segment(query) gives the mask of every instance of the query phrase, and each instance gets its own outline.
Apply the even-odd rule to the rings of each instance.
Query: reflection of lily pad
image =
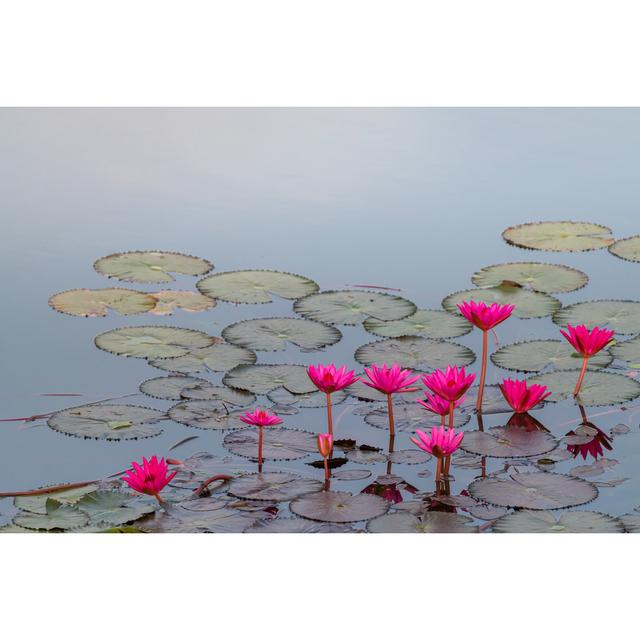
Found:
[[[110,309],[123,315],[133,315],[152,310],[155,306],[155,299],[149,294],[122,288],[109,288],[105,289],[74,289],[53,295],[49,300],[49,305],[57,311],[70,315],[88,317],[105,317]]]
[[[635,262],[640,262],[640,235],[634,236],[619,240],[608,246],[608,251],[617,257],[625,260]]]
[[[604,248],[612,243],[611,230],[606,226],[590,223],[566,221],[548,222],[527,223],[507,228],[502,235],[505,241],[513,245],[524,248],[551,251],[583,251]]]
[[[283,388],[278,388],[266,395],[270,401],[277,405],[294,405],[299,408],[317,408],[326,406],[326,396],[324,392],[317,391],[301,394],[295,394],[290,392]],[[331,404],[336,405],[341,403],[345,400],[347,396],[344,390],[331,393]]]
[[[368,332],[382,337],[421,336],[426,338],[439,339],[457,337],[469,333],[473,327],[464,317],[454,316],[442,310],[418,309],[416,312],[400,320],[384,321],[369,317],[364,322],[364,327]]]
[[[471,289],[453,293],[442,300],[442,305],[445,310],[452,313],[459,313],[457,304],[467,301],[483,302],[489,305],[495,303],[502,305],[510,304],[515,305],[513,315],[523,319],[544,317],[552,314],[561,307],[560,301],[548,294],[530,290],[517,286],[499,286],[501,287]]]
[[[83,513],[73,506],[61,504],[53,499],[47,499],[45,506],[46,514],[26,513],[21,513],[15,516],[13,520],[15,525],[29,529],[50,531],[74,529],[87,525],[88,519],[87,515]]]
[[[260,520],[245,530],[245,533],[347,533],[354,530],[348,525],[320,522],[315,522],[295,517],[288,517],[286,518],[278,518],[266,520]]]
[[[394,513],[386,514],[367,522],[367,530],[371,533],[476,533],[478,528],[470,526],[473,520],[469,517],[453,513],[433,511],[420,516],[415,515],[408,511],[402,511]]]
[[[283,387],[292,393],[309,393],[317,390],[308,375],[306,367],[300,365],[248,364],[240,365],[225,375],[222,383],[228,386],[258,394],[266,394],[273,391],[279,387]]]
[[[135,251],[113,254],[95,261],[94,268],[103,275],[127,282],[140,282],[155,283],[170,282],[175,279],[169,274],[174,273],[195,276],[205,274],[213,268],[212,264],[204,259],[173,252],[145,251]]]
[[[156,302],[155,306],[150,310],[150,314],[163,316],[170,315],[177,309],[181,309],[188,312],[200,312],[205,311],[215,306],[215,300],[196,292],[190,291],[165,290],[149,294]]]
[[[416,311],[416,306],[411,302],[401,297],[383,293],[346,290],[342,291],[329,291],[310,295],[294,302],[294,311],[310,319],[330,324],[338,324],[355,325],[359,324],[369,317],[385,321],[405,318]]]
[[[238,322],[227,327],[222,332],[222,336],[227,342],[261,351],[276,351],[286,349],[289,343],[306,350],[316,350],[337,343],[342,337],[341,332],[334,327],[311,320],[295,318],[260,318]]]
[[[307,493],[320,491],[324,484],[317,480],[302,477],[296,474],[279,472],[267,472],[243,476],[232,480],[228,490],[229,494],[237,497],[255,500],[271,500],[277,502],[282,502],[291,500]]]
[[[140,406],[109,404],[93,404],[69,408],[53,414],[48,420],[47,425],[55,431],[76,437],[118,441],[147,438],[159,435],[163,430],[152,424],[167,417],[164,412]]]
[[[97,491],[84,496],[77,504],[78,509],[87,514],[93,523],[103,523],[111,525],[121,525],[136,520],[142,516],[155,511],[155,505],[141,500],[135,496],[128,493],[113,491]]]
[[[202,400],[192,400],[174,405],[169,410],[168,415],[174,421],[194,428],[214,430],[222,430],[243,428],[248,426],[239,419],[245,414],[243,410],[232,410],[219,400],[206,401]]]
[[[533,262],[519,262],[494,265],[486,267],[475,273],[472,278],[473,284],[480,287],[497,287],[507,283],[514,283],[544,293],[556,293],[573,291],[586,285],[589,277],[581,271],[564,265]]]
[[[594,406],[620,404],[630,401],[640,396],[640,382],[623,375],[599,371],[587,371],[578,398],[581,404],[588,406]],[[552,372],[529,378],[528,382],[547,386],[552,395],[548,397],[546,401],[555,402],[572,397],[577,377],[565,372]]]
[[[371,494],[353,494],[345,492],[322,491],[303,496],[293,501],[290,505],[290,510],[295,514],[308,519],[323,522],[345,523],[366,520],[379,516],[386,512],[388,508],[388,502],[381,497]]]
[[[616,358],[632,364],[640,364],[640,336],[639,336],[623,342],[619,342],[610,347],[611,354]]]
[[[494,364],[504,369],[527,372],[538,372],[550,366],[557,371],[566,370],[581,369],[583,358],[566,340],[533,340],[505,345],[491,355],[491,359]],[[613,360],[608,351],[604,350],[589,359],[589,366],[593,368],[600,368],[608,366]]]
[[[405,368],[418,369],[429,371],[449,365],[466,366],[474,362],[475,354],[467,347],[456,343],[434,340],[417,336],[405,336],[368,343],[358,348],[354,357],[360,363],[366,366],[376,363],[396,363]]]
[[[548,472],[516,473],[507,477],[489,477],[473,481],[468,489],[472,497],[499,506],[538,510],[557,509],[575,506],[587,503],[595,499],[598,495],[598,490],[594,485],[584,480],[569,476]]]
[[[17,508],[34,513],[42,514],[46,514],[46,503],[49,498],[54,500],[62,505],[74,505],[85,495],[97,490],[98,486],[95,484],[92,484],[82,487],[64,490],[46,494],[22,496],[19,496],[14,499],[14,504]]]
[[[287,428],[270,428],[263,428],[263,459],[268,460],[290,460],[302,458],[317,450],[316,438],[315,434],[303,430]],[[244,457],[257,460],[258,454],[258,429],[248,428],[232,432],[226,435],[223,442],[223,446],[234,454]]]
[[[182,397],[182,392],[186,389],[194,387],[198,388],[202,386],[210,385],[212,384],[203,379],[186,376],[161,376],[144,381],[139,388],[141,392],[151,397],[168,400],[180,400]]]
[[[552,435],[541,431],[530,431],[517,427],[495,426],[486,431],[466,431],[461,446],[463,450],[473,454],[491,457],[509,458],[530,457],[544,454],[556,448],[558,443]]]
[[[590,511],[572,511],[560,514],[556,514],[545,511],[520,510],[502,517],[493,522],[492,531],[499,533],[620,533],[624,530],[621,522],[617,519],[601,513]]]
[[[255,401],[255,395],[249,392],[233,389],[223,386],[218,386],[208,383],[184,389],[181,393],[182,398],[193,400],[217,400],[225,403],[243,407],[253,404]]]
[[[412,433],[417,429],[429,429],[435,426],[440,426],[440,417],[428,411],[417,403],[403,403],[394,405],[393,411],[395,427],[395,432],[407,432]],[[365,417],[365,421],[372,426],[383,429],[388,429],[389,425],[387,408],[384,406],[372,410]],[[454,413],[454,426],[457,428],[467,423],[470,419],[470,415],[456,411]]]
[[[578,303],[564,307],[556,312],[552,319],[554,323],[564,327],[568,324],[575,326],[584,324],[590,329],[596,326],[601,328],[605,327],[621,334],[630,334],[640,332],[640,302],[627,300],[598,300]]]
[[[239,270],[237,271],[223,272],[211,275],[199,281],[196,286],[201,293],[212,298],[235,303],[268,303],[272,301],[272,295],[288,299],[297,299],[318,291],[318,285],[313,281],[305,277],[290,273],[266,270]]]
[[[148,362],[154,367],[173,372],[193,374],[209,371],[218,372],[226,372],[241,364],[253,364],[257,359],[254,352],[236,345],[220,343],[196,349],[192,349],[177,357],[154,359]]]
[[[110,353],[123,356],[143,358],[167,358],[183,355],[191,349],[209,346],[214,342],[214,338],[202,332],[190,329],[164,326],[140,326],[114,329],[96,336],[95,343],[97,347]]]

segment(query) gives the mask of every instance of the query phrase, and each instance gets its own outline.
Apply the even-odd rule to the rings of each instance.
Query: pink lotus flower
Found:
[[[454,403],[460,399],[469,389],[475,379],[475,374],[466,375],[464,367],[448,366],[445,372],[439,369],[437,369],[430,374],[425,374],[422,378],[422,382],[432,391],[450,403]]]
[[[440,482],[443,458],[448,458],[451,454],[457,450],[464,436],[463,432],[456,434],[452,428],[446,430],[444,426],[434,427],[429,434],[417,429],[416,434],[418,438],[411,437],[410,440],[417,446],[424,451],[437,457],[436,482]]]
[[[364,384],[388,395],[395,393],[411,392],[409,391],[417,390],[410,387],[419,379],[419,375],[412,375],[411,370],[401,368],[396,362],[390,368],[384,363],[380,368],[375,364],[368,368],[365,368],[364,372],[370,381],[363,380]]]
[[[533,384],[528,387],[526,380],[508,379],[504,379],[502,383],[499,387],[506,401],[516,413],[525,413],[549,396],[551,392],[545,393],[548,387],[541,385]]]
[[[345,364],[338,370],[334,364],[326,365],[319,364],[315,367],[312,365],[308,367],[307,373],[309,377],[318,389],[324,393],[329,394],[342,389],[356,382],[359,378],[354,375],[354,371],[348,371]]]
[[[164,488],[173,478],[178,471],[168,474],[168,465],[163,457],[159,461],[155,455],[148,461],[145,457],[141,466],[134,461],[132,463],[133,469],[126,472],[122,479],[126,483],[137,492],[155,496],[157,500],[161,503],[160,493]]]
[[[247,411],[244,415],[239,417],[239,419],[246,424],[260,427],[267,426],[274,426],[283,423],[283,420],[277,416],[265,410],[257,409],[251,413]]]
[[[431,395],[425,391],[426,401],[417,399],[416,401],[424,407],[427,411],[443,417],[449,413],[450,407],[450,402],[439,395],[435,394]],[[464,402],[464,397],[462,397],[454,403],[454,408],[456,408]]]
[[[460,312],[467,320],[483,331],[489,331],[509,317],[515,308],[514,304],[501,305],[494,303],[488,306],[484,302],[466,301],[457,305]]]
[[[326,458],[331,454],[333,438],[330,434],[326,433],[327,434],[319,434],[317,437],[317,445],[319,453],[325,458]]]

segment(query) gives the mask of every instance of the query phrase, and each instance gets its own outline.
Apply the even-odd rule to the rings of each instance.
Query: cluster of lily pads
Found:
[[[640,302],[629,300],[595,300],[563,306],[555,295],[580,289],[589,282],[586,273],[561,264],[522,262],[485,266],[472,276],[473,288],[454,293],[444,298],[441,309],[420,309],[408,299],[372,288],[323,291],[311,278],[267,269],[213,272],[214,264],[204,259],[165,251],[137,251],[104,256],[93,265],[98,272],[121,282],[160,285],[174,281],[173,273],[200,277],[195,291],[161,290],[150,292],[121,287],[70,290],[53,295],[48,302],[57,312],[93,318],[108,313],[166,315],[178,310],[206,313],[219,303],[265,304],[275,297],[293,301],[293,316],[243,320],[225,327],[218,336],[187,328],[152,324],[111,329],[94,338],[97,348],[116,355],[143,359],[168,374],[142,382],[140,392],[174,404],[166,410],[108,402],[71,407],[51,414],[46,422],[52,430],[70,436],[120,442],[160,435],[166,421],[224,434],[222,444],[229,455],[196,454],[184,460],[148,458],[128,474],[66,486],[41,488],[14,495],[18,513],[4,531],[277,532],[323,532],[632,531],[640,530],[640,515],[611,516],[591,511],[554,511],[586,504],[598,497],[598,481],[590,481],[616,463],[603,456],[619,433],[606,435],[588,419],[586,407],[625,404],[640,396],[640,384],[632,374],[640,365]],[[426,465],[420,477],[430,477],[428,451],[411,447],[410,438],[420,429],[433,437],[442,420],[415,400],[424,400],[422,388],[399,394],[393,409],[387,393],[367,383],[368,372],[384,364],[396,364],[416,380],[446,367],[469,367],[477,360],[473,350],[452,340],[474,329],[458,306],[471,301],[511,307],[514,318],[550,318],[558,326],[606,327],[619,336],[635,336],[604,348],[586,361],[568,340],[532,340],[501,346],[489,356],[495,366],[530,375],[526,384],[546,387],[551,394],[541,402],[575,401],[580,419],[577,428],[557,438],[535,417],[513,409],[497,385],[481,385],[469,388],[452,413],[449,428],[462,429],[474,418],[478,428],[466,430],[449,461],[454,468],[477,470],[477,477],[457,495],[450,490],[455,478],[447,471],[428,487],[417,488],[392,472],[394,464]],[[326,407],[327,397],[302,363],[259,363],[259,352],[281,351],[292,345],[305,351],[320,351],[340,342],[342,325],[358,326],[378,338],[359,347],[353,356],[365,371],[356,373],[358,380],[330,394],[332,405],[344,403],[369,426],[391,430],[388,451],[342,437],[329,422],[330,442],[305,429],[282,426],[282,419],[256,430],[246,416],[267,407],[274,416],[296,415],[300,410]],[[606,248],[613,256],[640,263],[640,236],[615,241],[610,230],[600,225],[572,222],[541,222],[510,227],[502,235],[509,244],[532,250],[581,251]],[[384,463],[387,471],[359,492],[336,491],[335,483],[367,480],[372,475],[366,466]],[[308,473],[294,473],[273,463],[302,459],[318,451],[323,459],[313,462]],[[579,456],[595,461],[566,475],[552,471],[555,464]],[[504,425],[484,428],[484,417],[507,413]],[[166,481],[159,491],[144,491],[144,478],[155,482],[160,474]],[[496,471],[487,471],[487,459],[504,463]],[[575,396],[577,378],[581,370],[579,395]],[[221,373],[219,384],[207,378]]]

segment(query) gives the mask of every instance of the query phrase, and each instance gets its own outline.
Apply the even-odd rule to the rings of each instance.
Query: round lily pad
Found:
[[[554,323],[564,327],[568,324],[575,326],[584,324],[590,329],[595,326],[608,328],[620,334],[640,333],[640,302],[627,300],[597,300],[578,303],[564,307],[555,313],[552,319]]]
[[[575,506],[590,502],[598,496],[598,490],[594,485],[584,480],[570,476],[548,472],[536,472],[532,473],[516,473],[511,476],[504,477],[496,476],[475,480],[469,486],[468,490],[473,498],[498,506],[538,510],[557,509]]]
[[[587,406],[595,406],[621,404],[632,400],[640,396],[640,382],[627,376],[601,371],[587,371],[579,395],[580,404]],[[573,376],[565,372],[552,372],[528,378],[528,382],[547,386],[552,395],[548,397],[546,401],[555,402],[573,397],[573,392],[577,379],[577,374]]]
[[[169,274],[176,273],[194,276],[202,275],[210,271],[213,267],[212,263],[204,259],[173,252],[147,251],[135,251],[109,255],[98,260],[94,264],[94,269],[103,275],[123,281],[132,282],[157,283],[170,282],[175,279]]]
[[[217,386],[210,383],[200,385],[184,389],[181,393],[182,398],[193,400],[217,400],[227,404],[230,404],[242,407],[248,406],[254,403],[256,399],[255,395],[249,392],[232,389],[224,386]]]
[[[219,456],[206,452],[198,452],[183,461],[182,465],[177,467],[178,472],[169,485],[182,489],[197,489],[203,481],[216,475],[225,475],[236,476],[253,472],[256,467],[251,463],[229,455]],[[223,488],[226,492],[226,483]]]
[[[513,409],[506,401],[500,389],[497,385],[489,385],[484,388],[482,410],[483,415],[488,415],[504,413],[513,413]],[[477,386],[471,388],[464,397],[463,401],[460,406],[456,409],[456,413],[470,413],[474,412],[479,388]],[[535,408],[541,408],[542,403]]]
[[[212,384],[204,379],[186,376],[161,376],[144,381],[139,388],[141,392],[151,397],[168,400],[180,400],[182,397],[182,392],[187,389],[192,387],[199,388]]]
[[[634,236],[619,240],[609,245],[608,249],[610,253],[624,260],[635,262],[640,262],[640,235]]]
[[[477,519],[486,520],[494,520],[508,513],[507,509],[503,507],[499,507],[495,506],[478,503],[468,509],[470,515]]]
[[[136,525],[145,532],[156,533],[240,533],[266,515],[264,512],[246,512],[228,507],[201,511],[184,508],[178,504],[170,508],[169,512],[159,511],[138,521]]]
[[[429,412],[416,402],[412,403],[400,403],[393,406],[394,423],[396,432],[405,432],[414,433],[416,429],[429,429],[435,426],[440,426],[441,421],[439,416]],[[387,407],[383,406],[372,410],[364,418],[365,422],[377,428],[388,429],[389,425]],[[470,419],[470,415],[456,410],[454,413],[454,426],[457,428],[467,423]]]
[[[639,336],[623,342],[619,342],[615,344],[609,349],[613,357],[635,365],[640,365],[640,336]]]
[[[499,533],[622,533],[625,529],[619,520],[608,515],[591,511],[571,511],[560,514],[556,514],[546,511],[519,510],[504,516],[494,521],[492,527],[493,531]]]
[[[259,521],[245,530],[245,533],[346,533],[354,531],[349,525],[320,522],[315,522],[295,517],[288,517],[286,518],[278,518]]]
[[[177,404],[170,408],[168,414],[171,419],[187,426],[202,429],[216,430],[237,429],[248,426],[239,419],[244,415],[243,409],[231,410],[221,400],[191,400]]]
[[[49,300],[49,305],[55,310],[69,315],[87,317],[105,317],[110,309],[123,315],[133,315],[143,313],[154,309],[156,302],[154,298],[149,294],[122,288],[108,288],[104,289],[74,289],[55,294]]]
[[[47,513],[46,508],[46,503],[50,498],[63,505],[75,505],[84,495],[96,491],[99,487],[95,484],[90,484],[83,487],[68,489],[46,494],[21,496],[17,496],[14,500],[14,505],[21,510],[44,515]]]
[[[326,346],[335,344],[341,339],[342,335],[340,331],[334,327],[311,320],[295,318],[260,318],[238,322],[227,327],[222,332],[222,336],[227,342],[260,351],[276,351],[286,349],[288,345],[292,344],[306,351],[320,349]]]
[[[301,365],[252,364],[238,366],[224,376],[223,384],[233,388],[249,391],[256,394],[267,394],[282,386],[290,392],[296,394],[303,394],[316,391],[316,387],[308,376],[306,367]]]
[[[564,265],[535,262],[516,262],[487,266],[475,273],[472,277],[473,284],[479,287],[498,287],[507,284],[515,284],[545,293],[557,293],[574,291],[585,286],[588,281],[588,276],[581,271]]]
[[[290,460],[302,458],[317,450],[316,438],[315,434],[303,430],[288,428],[273,428],[269,427],[263,429],[263,460]],[[224,437],[223,446],[231,452],[239,456],[257,460],[258,454],[258,429],[248,428],[230,432]]]
[[[332,479],[342,481],[351,481],[362,480],[368,478],[372,475],[371,471],[364,469],[345,469],[332,472]]]
[[[113,441],[140,439],[156,436],[162,433],[162,429],[152,424],[166,418],[166,414],[161,411],[140,406],[113,404],[89,404],[65,409],[53,414],[47,421],[48,426],[55,431],[68,435],[88,439],[97,439]]]
[[[156,302],[154,307],[148,311],[152,314],[161,316],[170,315],[177,309],[181,309],[188,312],[202,312],[214,307],[216,303],[213,299],[196,292],[190,291],[165,290],[149,294]]]
[[[371,533],[476,533],[478,528],[470,526],[473,519],[467,516],[447,512],[429,511],[418,517],[407,510],[383,515],[367,522],[367,530]]]
[[[277,502],[282,502],[291,500],[305,494],[322,490],[323,485],[321,481],[302,477],[296,474],[280,472],[268,472],[246,475],[232,480],[228,490],[230,495],[255,500],[271,500]]]
[[[360,363],[366,366],[376,363],[396,363],[405,368],[418,369],[428,371],[449,365],[466,366],[475,361],[475,353],[467,347],[456,343],[434,340],[417,336],[403,336],[398,338],[391,338],[366,344],[358,348],[354,357]]]
[[[361,379],[357,381],[345,389],[348,395],[362,400],[369,401],[384,402],[386,407],[387,398],[386,394],[364,384],[362,379],[369,380],[363,372],[357,374]],[[419,382],[416,382],[416,391],[395,394],[393,399],[394,406],[405,403],[413,403],[417,399],[424,399],[423,388],[418,389]],[[419,371],[412,371],[412,375],[421,375],[425,372]],[[368,412],[367,407],[363,407],[359,409],[362,414]],[[357,415],[358,410],[354,411]]]
[[[165,326],[139,326],[114,329],[98,335],[94,340],[97,347],[112,354],[130,357],[145,358],[167,358],[179,356],[188,353],[190,349],[205,347],[214,343],[214,338],[202,332],[190,329]]]
[[[622,523],[626,531],[630,533],[640,533],[640,514],[636,513],[630,513],[622,515],[618,518]]]
[[[388,460],[387,454],[382,452],[368,449],[362,449],[358,448],[353,450],[349,450],[346,454],[348,460],[355,463],[362,464],[373,464],[385,462]]]
[[[556,371],[580,369],[583,362],[582,356],[565,340],[533,340],[505,345],[490,355],[491,359],[496,366],[510,370],[526,372],[539,372],[549,367]],[[613,358],[608,351],[604,350],[589,359],[589,368],[603,368],[611,364]]]
[[[561,307],[560,301],[550,295],[516,286],[503,285],[498,287],[472,289],[461,291],[451,294],[443,299],[441,304],[446,311],[453,313],[460,313],[457,304],[467,301],[483,302],[489,305],[495,303],[502,305],[510,304],[515,305],[513,315],[522,319],[537,318],[549,316]]]
[[[168,371],[188,374],[203,373],[208,371],[217,372],[226,372],[242,364],[252,364],[256,362],[257,358],[254,352],[239,346],[223,343],[218,343],[200,348],[191,349],[176,357],[153,359],[148,363],[157,368]]]
[[[17,514],[13,519],[13,523],[18,526],[34,530],[50,531],[74,529],[82,527],[88,523],[88,516],[73,506],[60,503],[52,499],[48,499],[45,504],[45,514],[26,512]]]
[[[132,494],[118,491],[95,491],[84,496],[77,503],[77,508],[88,515],[92,523],[102,523],[112,525],[120,525],[136,520],[146,514],[153,512],[157,506],[152,503],[144,501]]]
[[[308,393],[298,394],[294,394],[281,387],[268,393],[267,396],[270,401],[277,405],[294,405],[299,408],[315,408],[326,407],[327,400],[325,392],[316,391]],[[332,406],[342,403],[346,399],[347,395],[344,390],[339,390],[331,394],[331,402]]]
[[[196,286],[201,293],[212,298],[235,303],[270,303],[273,295],[287,299],[296,299],[316,292],[320,287],[311,279],[291,273],[267,270],[238,270],[213,274],[199,281]]]
[[[294,311],[309,319],[331,324],[358,325],[369,317],[385,321],[402,319],[412,314],[417,310],[415,304],[399,296],[382,293],[346,290],[340,291],[329,291],[309,295],[294,302]]]
[[[558,446],[558,442],[551,434],[540,431],[527,431],[519,427],[497,426],[484,431],[466,431],[462,442],[460,446],[463,450],[476,455],[492,457],[509,458],[531,457],[541,455],[553,450]]]
[[[609,245],[613,242],[611,229],[602,225],[590,223],[567,221],[559,221],[555,222],[547,222],[527,223],[507,228],[502,235],[506,242],[521,248],[551,251],[584,251],[603,248]]]
[[[432,456],[417,448],[415,449],[411,449],[397,450],[389,454],[388,455],[388,461],[395,464],[407,464],[412,465],[425,463],[431,460]]]
[[[308,519],[322,522],[345,523],[367,520],[384,514],[388,508],[388,502],[382,497],[371,494],[352,494],[348,492],[321,491],[303,496],[296,499],[290,504],[290,510],[295,514]]]
[[[438,339],[458,337],[468,333],[473,329],[473,325],[467,321],[464,317],[451,315],[445,311],[428,309],[419,309],[414,313],[400,320],[385,321],[369,317],[363,323],[365,330],[375,335],[393,338],[403,336],[410,336],[414,335],[427,338]]]

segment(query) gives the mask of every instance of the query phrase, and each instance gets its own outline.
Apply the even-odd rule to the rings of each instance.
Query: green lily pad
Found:
[[[602,371],[588,371],[583,382],[578,399],[583,406],[591,406],[613,405],[628,402],[640,396],[640,382],[626,376]],[[573,397],[573,391],[578,377],[577,373],[573,376],[565,372],[552,372],[528,378],[528,382],[547,386],[552,395],[546,399],[550,402],[556,402]]]
[[[166,418],[166,414],[161,411],[140,406],[113,404],[91,404],[68,408],[53,414],[47,421],[48,426],[55,431],[68,435],[88,439],[97,439],[113,441],[140,439],[156,436],[162,433],[162,429],[152,424]]]
[[[170,315],[177,309],[181,309],[187,312],[202,312],[212,308],[216,305],[215,300],[196,292],[188,291],[167,290],[151,293],[149,294],[156,302],[154,307],[148,311],[153,315],[163,316]]]
[[[640,235],[637,235],[619,240],[608,246],[609,252],[619,258],[629,261],[636,262],[640,262]]]
[[[326,407],[327,402],[325,393],[318,391],[300,394],[294,394],[281,387],[279,387],[267,394],[268,399],[275,404],[285,406],[293,405],[299,408],[317,408]],[[344,390],[339,390],[331,394],[331,402],[332,406],[342,403],[346,399],[347,395]]]
[[[287,299],[296,299],[316,292],[320,287],[311,279],[291,273],[267,270],[239,270],[213,274],[199,281],[196,286],[201,293],[212,298],[234,303],[246,303],[255,304],[272,302],[272,296],[281,297]]]
[[[176,357],[155,359],[149,360],[149,364],[160,369],[172,372],[189,374],[204,373],[208,371],[217,372],[226,372],[242,364],[254,364],[257,359],[256,354],[252,351],[236,345],[221,343],[217,343],[199,348],[192,349]]]
[[[210,271],[213,267],[212,263],[205,259],[173,252],[147,251],[131,251],[133,252],[117,253],[101,258],[94,263],[94,269],[103,275],[128,282],[160,283],[173,281],[172,273],[194,276],[202,275]]]
[[[239,429],[248,426],[239,419],[245,414],[243,410],[232,410],[219,400],[192,400],[177,404],[170,408],[168,414],[170,418],[176,422],[195,428],[213,430]]]
[[[626,531],[630,533],[640,533],[640,514],[634,513],[630,513],[622,515],[618,518],[622,523]]]
[[[471,289],[453,293],[443,299],[441,304],[447,312],[459,314],[457,304],[467,301],[483,302],[489,305],[495,303],[502,305],[510,304],[515,305],[513,316],[524,319],[545,317],[551,315],[561,307],[560,301],[548,294],[530,290],[517,286],[510,286],[506,285],[501,287]]]
[[[348,525],[320,522],[315,522],[295,517],[287,517],[285,518],[278,518],[259,521],[245,530],[245,533],[347,533],[355,531]]]
[[[471,526],[472,518],[454,513],[433,511],[427,512],[420,516],[415,515],[407,510],[383,515],[367,522],[367,530],[371,533],[476,533],[478,528]]]
[[[527,223],[507,228],[502,235],[505,241],[510,244],[527,249],[554,251],[585,251],[603,248],[614,242],[611,229],[602,225],[590,223],[567,221],[559,221],[555,222],[547,222]]]
[[[193,388],[200,388],[213,385],[204,379],[187,376],[161,376],[144,381],[139,388],[141,392],[151,397],[168,400],[181,400],[183,390]]]
[[[73,506],[62,504],[53,499],[49,498],[45,504],[46,514],[40,514],[28,512],[20,513],[14,517],[13,522],[16,525],[27,529],[47,531],[56,531],[72,529],[82,527],[88,523],[88,516]]]
[[[560,514],[556,514],[546,511],[540,511],[520,510],[501,517],[493,522],[492,531],[499,533],[622,533],[625,529],[619,520],[608,515],[591,511],[572,511]]]
[[[69,315],[87,317],[105,317],[110,309],[123,315],[133,315],[143,313],[154,309],[157,301],[150,295],[145,293],[122,288],[108,288],[104,289],[74,289],[55,294],[49,300],[49,304],[54,310]]]
[[[526,372],[539,372],[549,367],[556,371],[580,369],[583,362],[582,356],[565,340],[534,340],[504,345],[490,356],[492,361],[496,366],[510,370]],[[604,350],[589,359],[589,367],[596,369],[607,367],[614,360],[608,351]]]
[[[639,336],[623,342],[619,342],[615,344],[609,349],[613,357],[627,362],[631,364],[640,364],[640,336]]]
[[[443,310],[419,309],[414,313],[400,320],[385,321],[369,317],[363,323],[365,330],[375,335],[393,338],[403,336],[420,336],[425,338],[440,339],[457,337],[467,334],[473,329],[473,325],[462,316],[454,316]]]
[[[217,400],[227,404],[243,407],[248,406],[254,403],[256,399],[255,395],[249,392],[232,389],[224,386],[217,386],[210,383],[184,389],[181,393],[182,398],[193,400]]]
[[[399,296],[382,293],[347,290],[340,291],[329,291],[309,295],[296,301],[293,308],[295,312],[309,319],[331,324],[358,325],[369,317],[385,321],[401,319],[413,314],[417,309],[414,303]]]
[[[263,460],[290,460],[302,458],[317,450],[316,435],[310,432],[302,430],[289,428],[268,427],[263,429]],[[243,457],[258,460],[258,429],[248,428],[233,431],[226,435],[223,441],[223,446],[232,453]]]
[[[475,273],[472,277],[473,284],[479,287],[498,287],[506,283],[516,283],[522,287],[526,287],[538,292],[553,293],[570,292],[584,287],[588,281],[588,276],[581,271],[564,265],[533,262],[515,262],[488,266]]]
[[[303,477],[292,473],[276,472],[267,472],[247,475],[232,480],[228,490],[229,494],[241,498],[256,500],[269,500],[277,502],[282,502],[291,500],[305,494],[322,490],[323,485],[321,481]]]
[[[304,394],[316,391],[316,387],[308,376],[306,367],[301,365],[277,364],[249,364],[238,366],[224,376],[223,384],[233,388],[248,391],[257,394],[267,394],[282,386],[290,392],[296,394]]]
[[[424,430],[440,425],[440,417],[428,411],[416,402],[412,403],[404,403],[394,404],[393,409],[395,432],[407,432],[413,434],[416,429]],[[387,407],[383,406],[368,412],[364,419],[366,423],[374,427],[387,430],[389,426]],[[470,415],[456,410],[454,413],[454,427],[458,428],[470,421]]]
[[[186,354],[192,349],[204,347],[214,344],[215,338],[197,330],[174,327],[162,326],[139,326],[114,329],[98,335],[94,340],[97,347],[112,354],[130,357],[145,358],[169,358]]]
[[[590,329],[595,326],[608,328],[620,334],[631,334],[640,332],[640,302],[627,300],[598,300],[594,301],[582,302],[567,306],[555,312],[552,319],[555,324],[565,327],[568,323],[574,326],[584,324]]]
[[[398,338],[391,338],[366,344],[358,348],[354,356],[356,361],[366,366],[376,363],[396,363],[405,368],[429,371],[449,365],[465,366],[469,365],[475,361],[475,353],[467,347],[456,343],[434,340],[417,336],[403,336]]]
[[[388,502],[382,497],[371,494],[352,494],[348,492],[321,491],[300,497],[291,502],[290,509],[296,515],[315,521],[338,523],[346,523],[367,520],[384,514],[388,508]]]
[[[170,508],[169,512],[163,511],[158,511],[138,521],[137,526],[145,532],[154,533],[240,533],[266,515],[264,512],[245,512],[229,507],[202,511],[187,509],[179,505],[175,505]]]
[[[83,487],[76,488],[57,491],[52,493],[38,495],[18,496],[14,499],[14,505],[21,510],[39,514],[46,515],[46,503],[48,499],[52,499],[58,502],[62,505],[75,505],[84,495],[96,491],[99,487],[95,484],[90,484]]]
[[[336,343],[342,338],[341,332],[334,327],[311,320],[295,318],[259,318],[239,322],[226,327],[222,332],[222,336],[227,342],[260,351],[276,351],[286,349],[288,345],[292,344],[305,350],[317,350]]]
[[[146,502],[134,495],[128,493],[116,491],[95,491],[81,498],[77,503],[77,508],[88,515],[91,522],[117,526],[133,521],[155,510],[156,506],[150,502]]]
[[[558,446],[557,440],[550,434],[539,431],[527,431],[518,427],[496,426],[484,431],[466,431],[460,448],[469,453],[482,456],[504,458],[521,458],[538,456],[553,450]]]

